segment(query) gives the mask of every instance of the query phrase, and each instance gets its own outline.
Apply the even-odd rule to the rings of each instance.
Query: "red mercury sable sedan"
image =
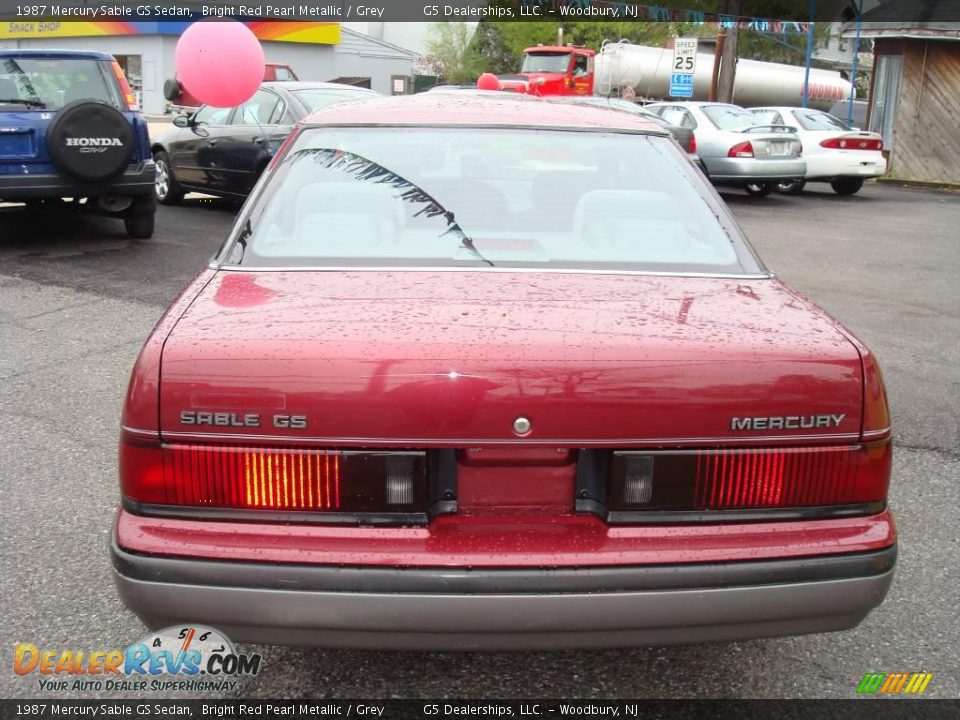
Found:
[[[238,641],[339,647],[461,649],[597,647],[712,641],[830,631],[854,627],[882,601],[892,580],[897,534],[886,503],[891,467],[890,419],[875,357],[848,330],[765,268],[714,191],[667,134],[640,118],[599,108],[551,104],[480,92],[391,98],[333,106],[304,120],[269,167],[215,258],[186,288],[157,325],[134,367],[123,417],[120,465],[122,500],[111,543],[117,584],[126,604],[153,628],[187,621],[214,625]]]

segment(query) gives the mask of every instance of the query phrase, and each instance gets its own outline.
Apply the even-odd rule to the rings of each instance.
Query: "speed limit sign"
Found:
[[[676,97],[693,97],[693,79],[695,72],[697,52],[697,38],[675,38],[673,60],[669,96]]]

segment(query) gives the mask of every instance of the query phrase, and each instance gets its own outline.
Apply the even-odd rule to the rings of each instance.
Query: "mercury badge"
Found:
[[[531,422],[527,417],[519,416],[513,421],[513,428],[515,435],[524,436],[530,433],[532,426]]]

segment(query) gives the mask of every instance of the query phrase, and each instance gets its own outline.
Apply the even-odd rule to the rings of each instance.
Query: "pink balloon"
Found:
[[[500,83],[498,78],[495,74],[487,72],[480,75],[477,81],[476,87],[480,90],[489,90],[496,91],[500,90]]]
[[[244,103],[252,97],[263,81],[265,69],[265,59],[263,50],[257,38],[247,26],[237,21],[200,21],[189,26],[178,41],[175,53],[175,62],[178,79],[188,92],[202,103],[217,107],[231,107]]]

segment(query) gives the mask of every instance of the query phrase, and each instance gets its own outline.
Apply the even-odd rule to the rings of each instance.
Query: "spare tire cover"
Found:
[[[121,174],[127,167],[133,154],[135,139],[130,121],[116,108],[102,101],[90,100],[80,100],[65,105],[54,118],[47,131],[47,146],[52,162],[61,172],[82,181],[93,182],[105,182]]]
[[[179,99],[182,93],[182,89],[180,83],[175,79],[169,79],[164,82],[163,91],[164,96],[167,101],[174,102]]]

